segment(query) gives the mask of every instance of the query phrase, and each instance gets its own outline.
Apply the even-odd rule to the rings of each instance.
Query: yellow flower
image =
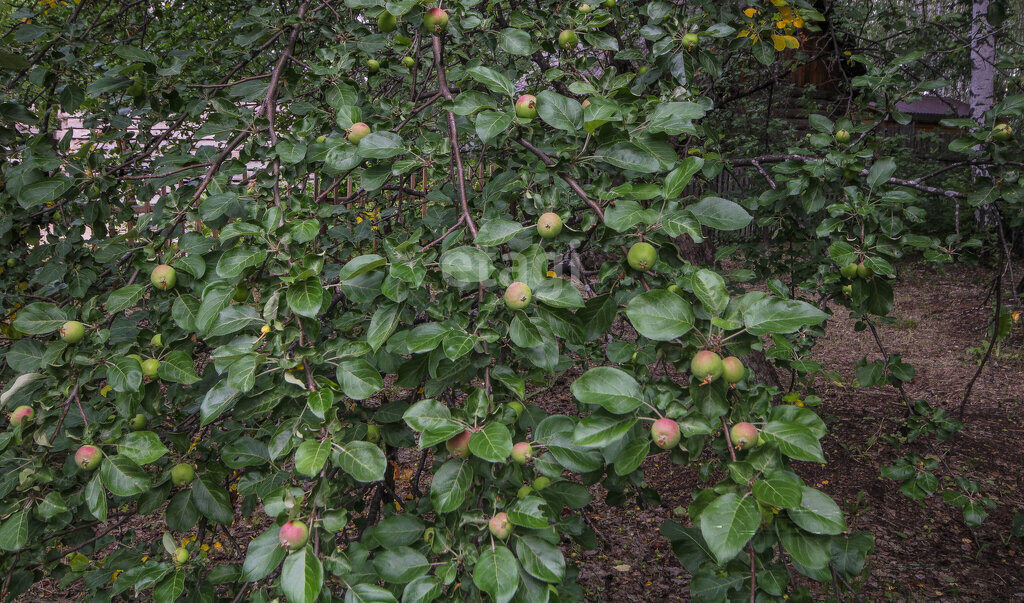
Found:
[[[123,570],[118,569],[120,570],[115,570],[112,577],[112,582],[115,582],[123,571]]]
[[[144,563],[148,560],[149,557],[148,556],[144,556],[141,558],[141,562]]]
[[[265,325],[261,327],[261,332],[262,334],[266,334],[270,332],[271,330],[270,326],[269,325]]]

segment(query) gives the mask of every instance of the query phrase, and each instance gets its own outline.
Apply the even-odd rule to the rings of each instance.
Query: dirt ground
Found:
[[[954,440],[939,443],[930,437],[897,450],[883,437],[895,433],[906,408],[894,388],[856,388],[855,361],[865,355],[871,360],[881,357],[869,331],[856,332],[847,312],[840,307],[816,349],[816,358],[827,369],[841,373],[843,384],[817,379],[816,393],[826,401],[817,410],[829,425],[829,433],[822,442],[828,464],[797,463],[801,477],[831,495],[844,508],[851,530],[869,530],[875,535],[875,552],[870,556],[860,595],[863,599],[1004,601],[1024,599],[1024,547],[1009,536],[1013,513],[1024,512],[1024,455],[1018,445],[1024,435],[1024,319],[1014,327],[1010,340],[994,353],[975,385],[966,410],[964,431]],[[967,384],[977,367],[981,347],[993,306],[982,303],[992,275],[976,267],[957,266],[945,272],[917,266],[904,268],[893,314],[899,321],[878,331],[889,353],[898,353],[918,371],[906,390],[911,399],[921,398],[955,415]],[[657,530],[677,506],[686,506],[699,483],[695,470],[677,467],[662,456],[648,458],[644,466],[649,483],[659,491],[663,505],[654,509],[634,505],[612,508],[595,501],[590,507],[592,523],[600,534],[598,550],[568,552],[580,567],[580,583],[587,598],[594,601],[654,601],[687,600],[689,577]],[[937,456],[943,460],[937,475],[944,484],[947,476],[960,475],[978,482],[983,493],[999,503],[980,528],[966,527],[960,509],[943,503],[938,493],[920,504],[899,493],[898,483],[879,477],[879,469],[909,451]],[[550,390],[548,404],[566,410],[568,391]],[[812,588],[817,598],[827,596],[821,585],[796,580]]]

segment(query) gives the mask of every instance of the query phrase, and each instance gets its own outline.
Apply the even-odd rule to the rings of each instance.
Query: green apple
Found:
[[[516,310],[522,310],[528,306],[532,297],[530,288],[524,283],[518,282],[514,282],[505,290],[504,298],[506,305],[509,309]]]
[[[362,122],[357,122],[348,129],[346,133],[346,137],[352,144],[358,144],[360,140],[370,133],[370,127],[366,124]]]
[[[658,261],[658,254],[656,249],[650,244],[646,242],[637,242],[631,246],[627,254],[627,262],[632,269],[643,272],[649,269]]]
[[[378,29],[384,33],[389,33],[394,31],[397,24],[397,20],[396,16],[387,11],[383,11],[378,18]]]
[[[174,268],[166,264],[162,264],[155,267],[151,274],[151,282],[157,289],[164,290],[169,290],[174,288],[176,283],[176,272]]]
[[[139,431],[143,430],[147,427],[148,423],[148,419],[142,414],[137,414],[129,421],[130,431]]]
[[[519,97],[515,105],[515,111],[517,116],[524,119],[531,119],[537,117],[538,113],[537,108],[537,101],[535,96],[528,94],[524,94]]]
[[[192,483],[194,476],[194,470],[191,465],[184,463],[174,465],[171,470],[171,481],[176,486],[182,486]]]
[[[83,339],[85,331],[82,323],[78,321],[69,321],[64,323],[60,329],[60,332],[62,340],[69,344],[73,344],[77,343]]]
[[[151,358],[141,362],[141,369],[144,376],[152,378],[157,377],[160,364],[159,359]]]

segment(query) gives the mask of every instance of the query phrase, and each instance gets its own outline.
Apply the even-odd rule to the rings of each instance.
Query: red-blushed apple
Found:
[[[347,130],[346,135],[347,140],[353,144],[358,144],[360,140],[370,133],[370,127],[366,124],[362,122],[358,122],[354,124]]]
[[[515,310],[520,310],[526,308],[530,303],[532,296],[530,288],[525,283],[517,282],[513,282],[507,288],[504,295],[504,300],[508,308]]]
[[[151,283],[158,289],[166,291],[174,288],[176,283],[176,272],[174,268],[166,264],[162,264],[155,267],[151,273]]]
[[[446,441],[446,448],[453,457],[465,459],[469,457],[469,440],[471,436],[470,430],[466,430]]]
[[[733,425],[730,431],[730,435],[733,446],[737,449],[741,450],[755,446],[758,440],[758,430],[754,425],[748,422],[740,422]]]
[[[668,418],[660,418],[653,423],[651,427],[651,436],[656,446],[662,449],[670,449],[676,447],[679,443],[681,436],[679,427],[677,422]]]
[[[641,241],[632,245],[627,254],[627,262],[634,270],[641,271],[645,271],[652,267],[657,261],[658,257],[657,251],[651,244]]]
[[[835,137],[836,141],[842,144],[848,143],[850,139],[850,133],[846,130],[841,129],[835,133]]]
[[[177,565],[182,565],[188,561],[190,557],[189,553],[186,549],[182,547],[178,547],[175,551],[174,556],[174,560]]]
[[[745,374],[745,369],[741,361],[737,357],[732,356],[722,359],[722,376],[725,381],[730,384],[735,384],[742,380]]]
[[[62,340],[69,344],[75,344],[82,340],[85,332],[83,323],[76,321],[67,321],[60,327],[60,333]]]
[[[14,426],[18,426],[28,422],[34,418],[34,409],[31,407],[26,405],[22,405],[15,408],[10,415],[10,423]]]
[[[293,520],[285,523],[281,526],[279,534],[279,540],[282,546],[291,552],[299,550],[307,543],[309,535],[307,526],[302,522],[297,520]]]
[[[537,231],[542,238],[549,239],[557,237],[561,232],[563,223],[559,215],[553,212],[548,212],[541,215],[537,223]]]
[[[512,527],[505,512],[498,512],[488,521],[488,529],[493,536],[501,540],[505,540],[512,532]]]
[[[697,353],[691,361],[691,372],[698,380],[705,381],[711,381],[718,378],[722,375],[723,367],[721,357],[717,354],[709,350],[702,350]]]
[[[537,108],[537,100],[535,96],[528,94],[524,94],[516,101],[515,110],[517,116],[524,119],[531,119],[537,117],[538,113]]]
[[[83,445],[75,452],[75,464],[82,469],[86,471],[94,471],[99,465],[102,458],[102,454],[100,450],[94,446],[88,445]]]
[[[866,280],[871,278],[874,273],[872,269],[862,262],[857,265],[857,276],[862,279]]]
[[[532,460],[532,446],[527,442],[518,442],[513,447],[511,455],[513,462],[520,465],[524,465]]]
[[[427,11],[424,18],[424,24],[427,30],[433,34],[440,34],[447,26],[449,18],[447,12],[437,6]]]

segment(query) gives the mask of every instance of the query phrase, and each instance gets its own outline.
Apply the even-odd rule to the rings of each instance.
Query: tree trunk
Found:
[[[988,20],[990,0],[974,0],[972,12],[970,103],[971,118],[983,128],[985,124],[985,114],[994,105],[994,90],[996,49],[994,32]],[[987,226],[994,223],[995,218],[991,207],[983,206],[976,211],[975,216],[978,226]],[[988,177],[987,171],[978,167],[972,167],[972,176],[974,181]],[[959,232],[959,202],[957,202],[957,232]]]

